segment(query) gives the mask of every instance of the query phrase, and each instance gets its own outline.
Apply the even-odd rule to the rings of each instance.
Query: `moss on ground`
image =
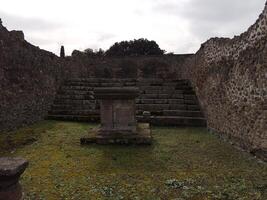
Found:
[[[219,140],[204,129],[198,128],[153,128],[154,142],[152,146],[100,146],[96,145],[80,146],[79,139],[86,134],[89,129],[96,126],[91,124],[46,121],[8,134],[0,134],[1,151],[0,156],[21,156],[27,158],[30,162],[30,166],[23,175],[21,180],[25,193],[25,199],[46,199],[50,200],[69,199],[81,200],[112,199],[116,200],[125,199],[155,200],[159,199],[194,200],[220,200],[267,200],[267,164],[259,162],[249,154],[237,150],[230,145]]]

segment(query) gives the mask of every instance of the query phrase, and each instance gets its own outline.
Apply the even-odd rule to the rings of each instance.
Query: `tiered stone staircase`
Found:
[[[140,80],[130,79],[73,79],[65,82],[58,92],[54,102],[49,112],[48,119],[88,122],[99,122],[100,118],[99,103],[94,99],[94,87],[113,87],[130,86],[139,87],[140,91],[140,96],[136,99],[137,117],[138,121],[143,122],[150,122],[151,124],[160,125],[191,126],[206,126],[206,121],[200,109],[197,98],[188,80],[170,80],[168,81],[160,79],[144,79]],[[148,111],[152,114],[149,118],[143,116],[143,111]]]

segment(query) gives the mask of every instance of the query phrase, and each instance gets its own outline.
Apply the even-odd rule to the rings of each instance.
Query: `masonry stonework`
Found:
[[[199,51],[193,56],[187,59],[184,66],[180,71],[181,77],[191,80],[207,119],[209,129],[229,139],[236,144],[263,158],[267,159],[267,6],[264,10],[255,24],[250,27],[248,31],[232,39],[224,38],[213,38],[203,44]]]
[[[213,38],[204,43],[195,55],[186,55],[151,57],[107,58],[90,58],[74,55],[70,57],[60,58],[49,52],[41,50],[25,41],[23,33],[19,31],[9,31],[0,24],[0,131],[13,129],[42,120],[46,115],[55,97],[56,92],[64,80],[71,78],[89,77],[104,78],[137,78],[189,79],[196,92],[202,108],[207,119],[209,129],[228,138],[245,149],[265,159],[267,159],[267,31],[267,6],[257,21],[244,33],[232,39],[224,38]]]
[[[181,65],[185,59],[191,55],[164,56],[136,57],[121,57],[93,58],[82,56],[76,56],[61,58],[49,52],[32,45],[25,40],[23,32],[19,31],[8,31],[0,22],[0,89],[1,93],[0,98],[0,131],[9,130],[34,123],[45,118],[55,97],[56,92],[64,80],[72,78],[86,78],[90,77],[103,78],[122,78],[129,77],[133,78],[144,77],[156,77],[173,78],[177,76],[175,67]],[[153,73],[150,72],[153,68]]]

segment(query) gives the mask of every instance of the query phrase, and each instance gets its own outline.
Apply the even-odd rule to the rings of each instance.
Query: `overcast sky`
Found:
[[[97,49],[100,48],[107,49],[114,43],[118,41],[145,38],[156,41],[161,47],[169,52],[182,53],[195,53],[199,48],[201,43],[214,36],[225,37],[232,37],[243,32],[251,25],[255,22],[264,7],[265,0],[0,0],[0,18],[2,18],[3,24],[10,30],[23,30],[26,38],[30,42],[35,45],[58,54],[61,45],[65,46],[66,53],[69,54],[75,49],[83,50],[87,48]]]

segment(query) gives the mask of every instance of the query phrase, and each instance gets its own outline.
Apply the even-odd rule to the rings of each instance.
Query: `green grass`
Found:
[[[96,145],[80,146],[79,139],[87,133],[89,129],[97,126],[92,124],[45,121],[36,125],[6,134],[0,134],[1,156],[20,156],[26,158],[30,161],[30,166],[22,176],[21,183],[25,192],[25,199],[45,199],[49,200],[72,199],[79,200],[112,199],[116,200],[125,199],[155,200],[159,199],[194,200],[215,199],[230,200],[267,200],[267,164],[259,162],[249,154],[237,150],[230,145],[221,141],[202,128],[167,128],[157,127],[152,129],[154,140],[153,145],[149,146],[100,146]]]

